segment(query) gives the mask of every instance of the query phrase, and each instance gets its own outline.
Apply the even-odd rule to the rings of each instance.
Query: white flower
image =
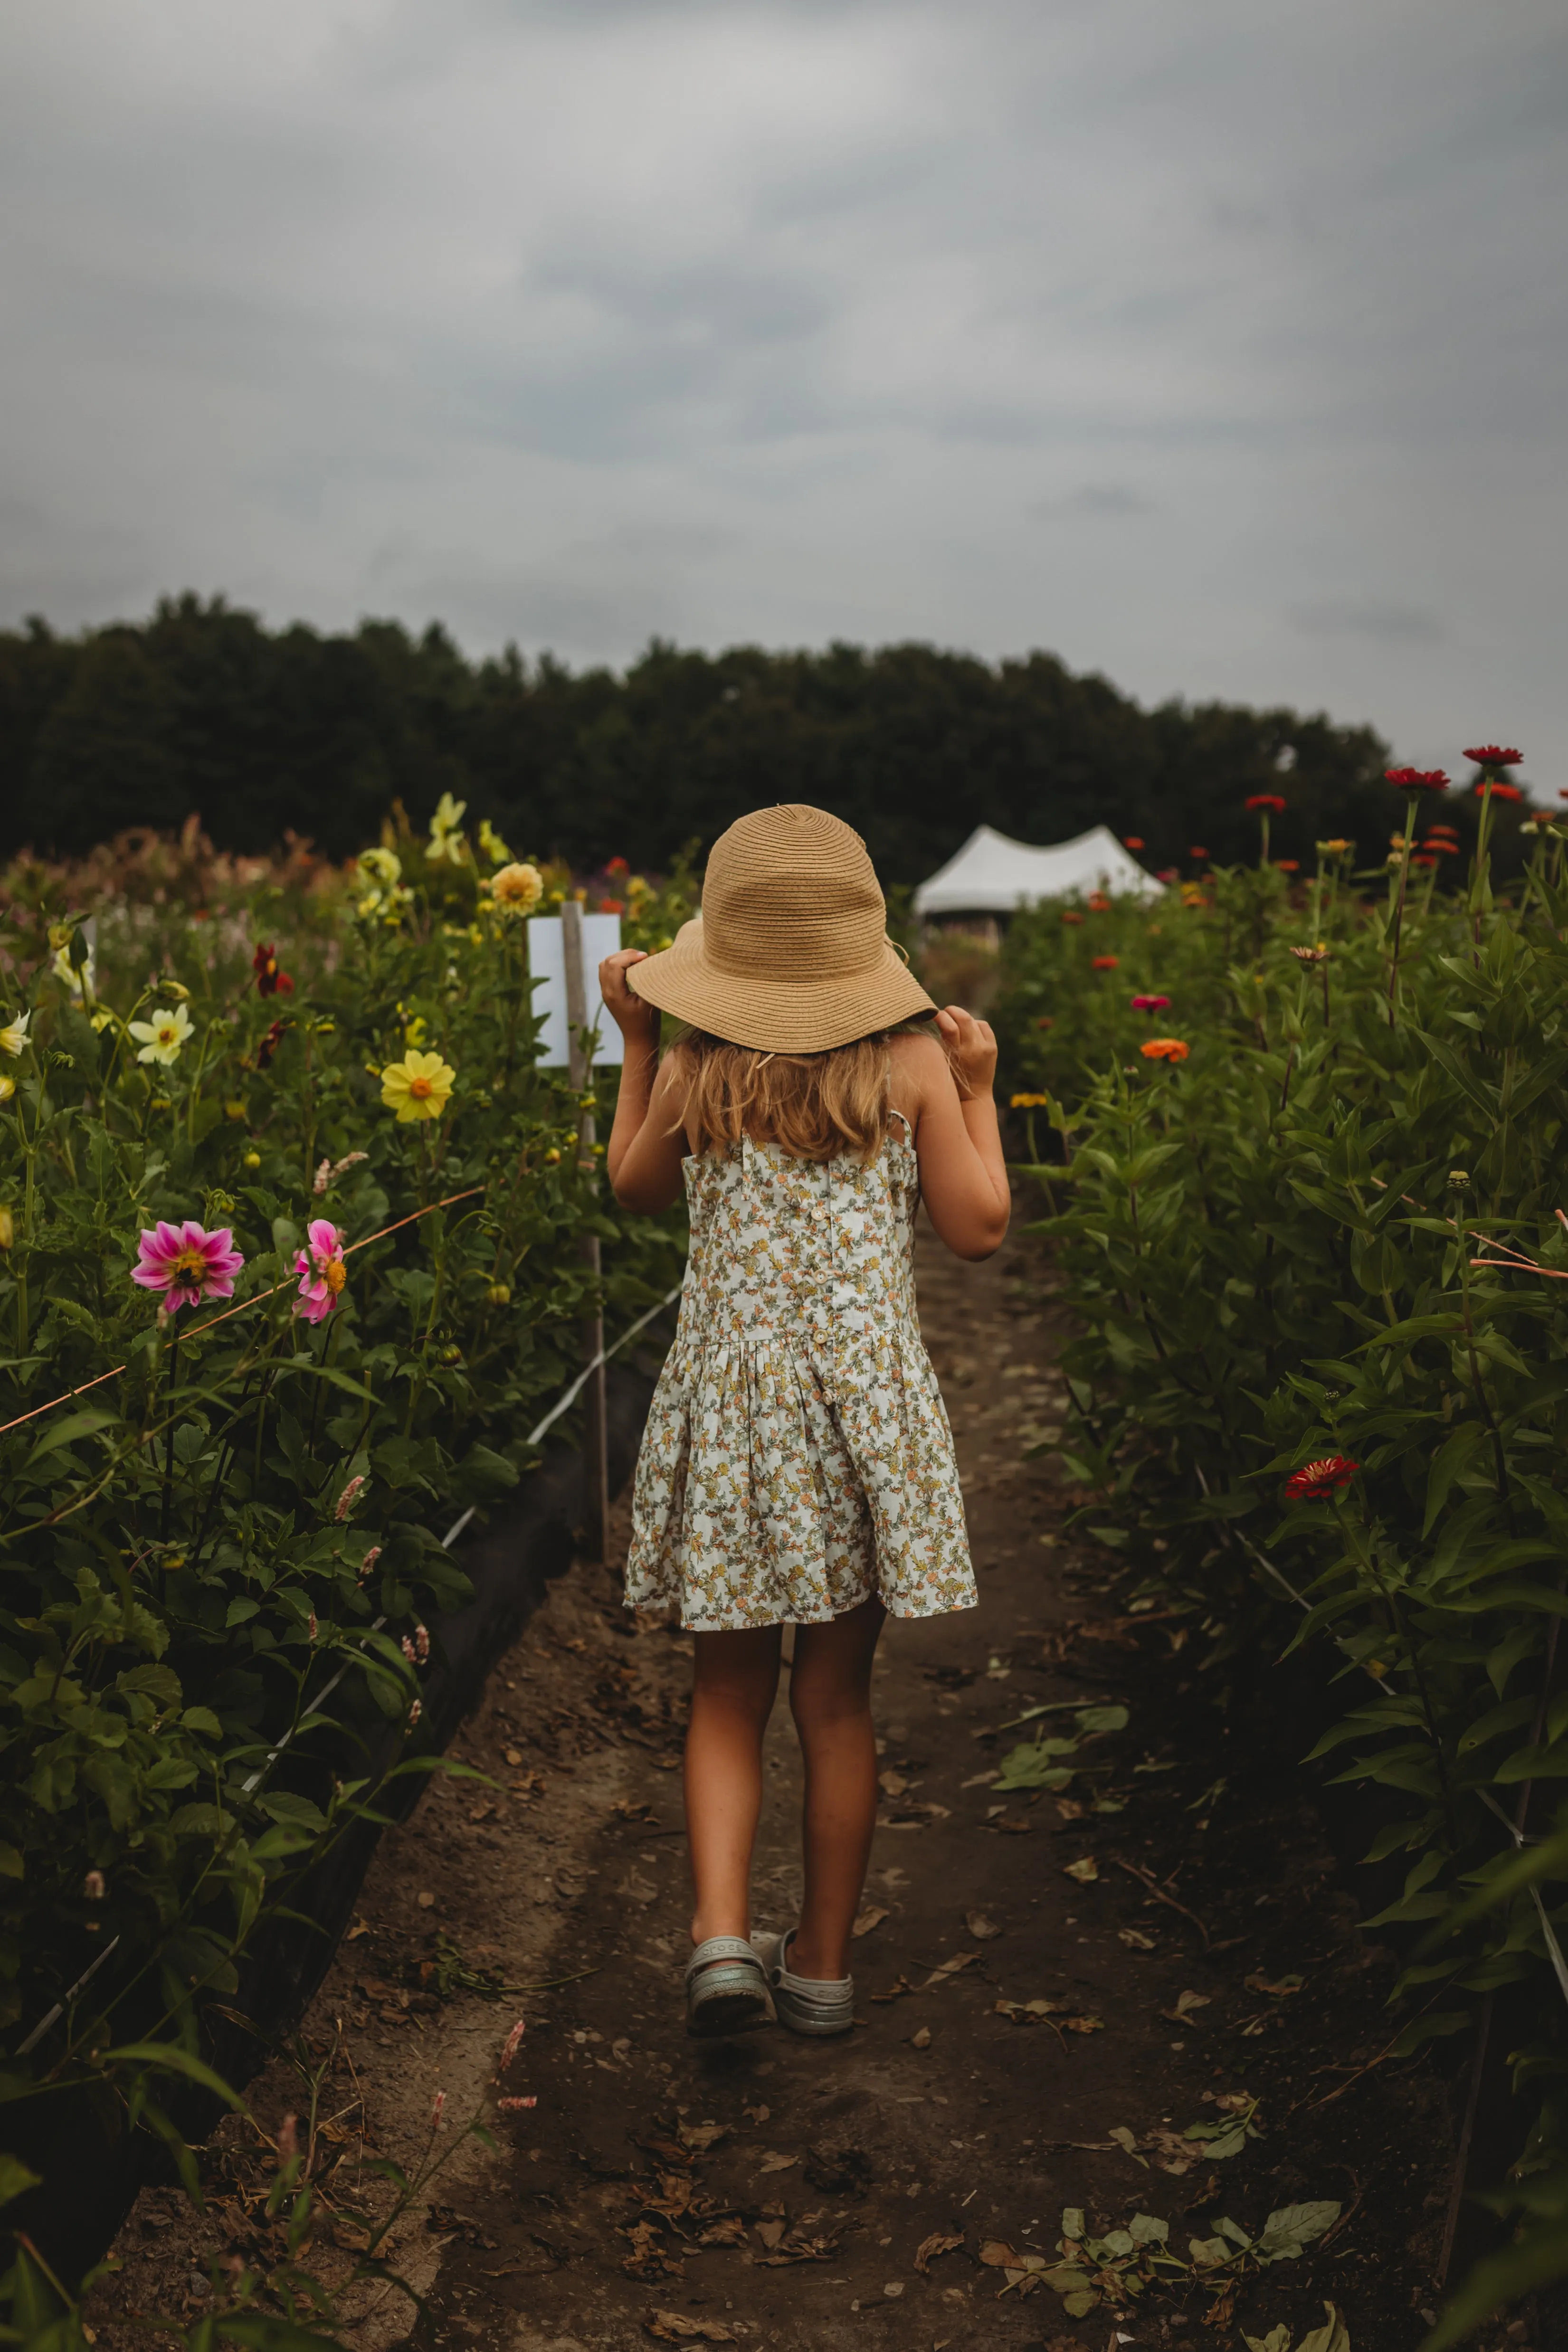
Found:
[[[136,1058],[141,1063],[172,1066],[193,1032],[193,1025],[184,1003],[171,1009],[155,1008],[147,1021],[131,1022],[128,1025],[130,1034],[142,1042]]]
[[[426,855],[432,862],[447,861],[458,866],[464,862],[467,845],[460,830],[467,805],[466,802],[456,802],[449,792],[443,792],[432,819]]]
[[[395,852],[385,846],[372,846],[358,853],[357,863],[362,873],[369,879],[389,888],[400,882],[402,875],[401,861]]]
[[[19,1057],[26,1044],[31,1013],[22,1011],[10,1024],[0,1029],[0,1051],[13,1057]]]

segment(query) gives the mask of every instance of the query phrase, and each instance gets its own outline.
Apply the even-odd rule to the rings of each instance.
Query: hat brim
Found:
[[[627,986],[645,1001],[702,1031],[740,1045],[765,1052],[808,1053],[825,1051],[911,1019],[936,1014],[937,1007],[889,941],[877,963],[855,973],[782,981],[723,971],[707,961],[700,917],[684,924],[671,947],[626,969]]]

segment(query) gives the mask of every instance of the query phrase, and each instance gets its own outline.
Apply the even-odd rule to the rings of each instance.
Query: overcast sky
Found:
[[[1521,743],[1538,789],[1568,783],[1568,684],[1563,587],[1567,531],[1568,9],[1547,0],[16,0],[0,29],[0,622],[37,609],[63,626],[144,613],[160,592],[222,591],[276,622],[442,617],[464,644],[623,662],[655,633],[706,646],[919,637],[994,656],[1044,646],[1139,695],[1282,700],[1380,725],[1405,755],[1452,764],[1477,736]]]

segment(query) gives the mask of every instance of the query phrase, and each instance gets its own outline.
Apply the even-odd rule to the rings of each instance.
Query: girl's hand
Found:
[[[628,1041],[642,1044],[656,1052],[658,1044],[660,1017],[658,1009],[635,994],[627,985],[626,973],[630,966],[647,958],[644,950],[621,950],[601,961],[598,974],[601,996],[607,1011]]]
[[[998,1057],[997,1043],[990,1024],[975,1017],[959,1005],[950,1005],[938,1013],[937,1024],[948,1048],[948,1060],[960,1094],[965,1099],[991,1096]]]

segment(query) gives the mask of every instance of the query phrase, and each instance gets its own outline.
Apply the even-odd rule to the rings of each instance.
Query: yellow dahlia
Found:
[[[439,1118],[447,1107],[456,1075],[454,1067],[445,1062],[438,1053],[410,1049],[401,1062],[388,1063],[381,1072],[383,1103],[395,1112],[400,1124]]]

